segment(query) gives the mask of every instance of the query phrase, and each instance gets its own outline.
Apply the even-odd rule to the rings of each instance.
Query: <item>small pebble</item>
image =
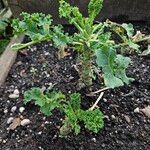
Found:
[[[20,113],[23,113],[25,109],[24,107],[20,107],[19,110]]]
[[[15,89],[13,93],[16,95],[19,95],[19,90],[17,89]]]
[[[42,133],[42,131],[38,132],[38,135],[41,135]]]
[[[140,111],[141,110],[137,107],[138,108],[134,109],[134,113],[139,113]]]
[[[17,95],[13,93],[14,94],[10,94],[9,97],[9,98],[14,99],[19,98],[19,95]]]
[[[105,98],[102,99],[104,100],[102,101],[107,102],[107,99]]]
[[[7,141],[5,140],[3,140],[4,145]]]
[[[30,124],[32,122],[28,119],[25,119],[21,121],[21,126],[25,126]]]
[[[14,113],[16,111],[17,107],[15,106],[14,105],[11,109],[11,112]]]
[[[6,110],[5,108],[4,113],[7,114],[8,112],[7,108]]]
[[[113,115],[111,115],[112,120],[113,119],[115,119],[117,118]]]
[[[90,139],[94,142],[96,142],[96,138],[94,138]]]
[[[13,123],[11,122],[15,119],[13,117],[10,117],[9,119],[8,117],[7,124]]]

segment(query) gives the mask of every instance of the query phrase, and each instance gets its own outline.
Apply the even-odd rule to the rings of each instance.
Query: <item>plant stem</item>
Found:
[[[94,92],[91,92],[91,94],[96,94],[107,90],[111,88],[108,87],[106,87],[104,88]]]
[[[15,50],[20,50],[27,47],[32,45],[49,39],[45,38],[43,38],[43,39],[29,42],[24,44],[20,44],[22,45],[17,48],[17,46],[15,49],[15,45],[18,45],[16,44],[12,45],[12,49]],[[13,47],[14,45],[14,49]]]
[[[85,43],[84,47],[84,51],[81,56],[80,58],[81,66],[81,71],[79,68],[80,73],[79,71],[80,79],[81,83],[82,82],[87,86],[91,86],[92,84],[92,71],[93,73],[92,68],[92,61],[91,63],[92,57],[92,52]]]
[[[99,96],[95,103],[94,104],[89,110],[92,110],[90,111],[94,110],[98,103],[100,101],[104,94],[104,92],[102,92]]]

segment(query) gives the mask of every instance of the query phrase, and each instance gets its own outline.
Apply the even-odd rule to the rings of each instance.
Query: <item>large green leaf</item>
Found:
[[[131,61],[128,57],[124,57],[116,54],[116,50],[112,47],[108,45],[105,45],[101,47],[101,48],[96,51],[96,57],[97,57],[96,61],[99,67],[101,67],[104,73],[104,82],[107,87],[113,88],[121,86],[125,85],[124,84],[124,83],[129,84],[129,81],[133,80],[132,78],[128,78],[125,71],[128,66],[129,65]]]
[[[97,57],[96,61],[98,66],[101,67],[104,73],[104,82],[106,86],[112,88],[120,86],[124,85],[123,84],[122,80],[116,77],[115,78],[114,71],[114,65],[115,61],[114,63],[116,56],[116,50],[111,47],[108,46],[110,45],[105,45],[101,47],[101,49],[96,50],[96,57]]]

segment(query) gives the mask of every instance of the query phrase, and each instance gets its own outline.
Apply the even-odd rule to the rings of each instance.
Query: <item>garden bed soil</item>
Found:
[[[150,105],[150,59],[147,57],[141,57],[136,55],[130,56],[133,62],[133,63],[129,68],[127,72],[128,76],[132,77],[136,80],[128,86],[117,88],[113,90],[107,90],[98,105],[104,114],[105,116],[105,127],[97,135],[85,130],[83,126],[81,133],[77,136],[72,133],[64,138],[59,137],[59,129],[62,124],[63,116],[58,110],[54,110],[52,116],[46,118],[39,110],[39,108],[31,103],[25,106],[23,103],[23,92],[32,87],[48,88],[50,84],[55,84],[55,89],[59,89],[66,94],[78,91],[76,87],[78,78],[78,75],[74,67],[76,60],[76,54],[73,52],[68,56],[58,61],[57,51],[50,42],[44,42],[23,50],[23,51],[18,54],[17,60],[10,71],[9,75],[4,85],[0,87],[0,149],[3,150],[58,150],[102,150],[100,149],[109,150],[146,150],[150,149],[150,119],[142,113],[138,113],[136,110],[144,108]],[[7,123],[9,117],[18,117],[31,120],[31,123],[27,126],[20,126],[13,130],[8,130],[9,125]],[[83,100],[81,106],[85,109],[89,108],[95,101],[99,95],[92,96],[88,96],[85,94],[89,94],[88,90],[82,88],[81,92]],[[10,99],[9,96],[15,89],[19,89],[20,95],[18,99]],[[98,80],[93,82],[92,90],[95,91],[103,87]],[[142,29],[145,33],[150,33],[150,26],[145,25]],[[25,107],[25,111],[21,113],[19,111],[19,107]],[[11,110],[14,105],[18,108],[12,113]],[[141,26],[137,25],[137,29],[141,28]]]

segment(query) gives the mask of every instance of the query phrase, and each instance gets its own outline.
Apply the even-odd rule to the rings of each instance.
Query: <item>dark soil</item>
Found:
[[[77,150],[102,150],[100,149],[109,150],[150,150],[150,119],[143,114],[134,112],[137,107],[141,109],[150,105],[150,59],[147,57],[131,56],[133,63],[128,70],[128,76],[132,77],[136,80],[128,86],[106,91],[103,98],[98,105],[104,114],[105,116],[105,127],[98,134],[94,134],[82,128],[82,132],[77,136],[72,133],[64,138],[59,138],[59,129],[62,124],[63,115],[59,111],[55,110],[52,116],[46,117],[40,112],[38,107],[32,104],[24,105],[23,102],[23,95],[24,91],[32,87],[46,88],[51,84],[55,84],[55,88],[60,90],[67,94],[77,91],[76,86],[78,78],[78,75],[73,66],[76,62],[74,53],[60,60],[57,59],[57,50],[52,47],[51,43],[43,42],[23,51],[19,53],[17,59],[10,72],[6,82],[0,89],[0,149],[3,150]],[[32,122],[27,126],[23,127],[21,126],[12,131],[8,130],[9,125],[7,123],[8,117],[16,117],[29,118]],[[95,101],[98,95],[91,97],[86,96],[86,89],[81,91],[83,100],[82,105],[83,108],[89,108]],[[20,91],[20,97],[17,99],[10,99],[9,96],[16,88]],[[103,87],[96,82],[94,82],[93,89],[95,91]],[[150,33],[150,26],[145,25],[143,29],[146,33]],[[18,107],[25,107],[25,111],[23,113],[19,113]],[[17,106],[17,110],[13,113],[11,111],[12,106]],[[138,24],[137,29],[140,28]]]

